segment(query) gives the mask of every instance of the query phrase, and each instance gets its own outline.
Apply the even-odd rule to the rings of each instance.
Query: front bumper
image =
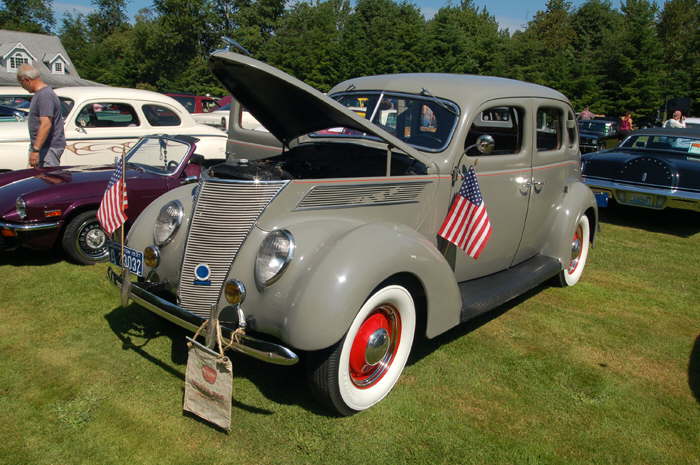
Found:
[[[2,222],[0,220],[0,250],[10,250],[22,245],[31,248],[40,249],[49,248],[53,245],[57,231],[61,225],[61,221],[42,223],[27,223],[23,224]]]
[[[206,320],[150,292],[145,284],[122,279],[122,277],[111,268],[107,269],[108,278],[113,284],[121,289],[122,297],[122,305],[126,304],[127,299],[131,299],[139,305],[171,322],[172,322],[194,333],[201,325]],[[238,340],[240,342],[233,342],[231,348],[254,358],[270,363],[287,366],[296,364],[299,359],[295,353],[282,345],[258,339],[244,333]],[[230,341],[232,329],[222,325],[223,344],[227,345]]]
[[[614,198],[620,204],[660,210],[666,208],[672,208],[696,211],[700,211],[700,193],[675,189],[669,189],[635,185],[622,183],[611,179],[593,178],[583,176],[584,183],[588,185],[594,193],[599,192],[606,193],[610,198]]]

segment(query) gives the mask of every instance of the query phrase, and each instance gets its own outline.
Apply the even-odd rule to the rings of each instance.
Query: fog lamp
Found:
[[[153,245],[145,248],[144,253],[144,262],[148,267],[154,268],[158,266],[160,261],[160,252],[157,246]]]
[[[246,289],[243,283],[240,281],[234,279],[226,282],[224,287],[224,291],[225,297],[228,303],[232,305],[238,305],[242,304],[245,299],[246,295]]]

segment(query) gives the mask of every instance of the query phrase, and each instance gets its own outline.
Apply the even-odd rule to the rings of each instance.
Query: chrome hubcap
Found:
[[[365,360],[368,365],[373,366],[380,362],[383,359],[387,352],[389,347],[389,334],[387,330],[383,328],[380,328],[370,335],[367,344],[365,355]]]
[[[106,238],[104,232],[99,228],[94,228],[87,233],[85,240],[87,246],[93,249],[99,249],[104,247]]]
[[[581,226],[579,225],[576,230],[571,245],[571,256],[569,265],[568,270],[569,273],[573,273],[577,267],[579,263],[582,251],[582,243],[583,231]]]

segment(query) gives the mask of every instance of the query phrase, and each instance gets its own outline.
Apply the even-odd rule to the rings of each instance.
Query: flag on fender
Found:
[[[470,166],[464,175],[461,187],[455,197],[452,205],[437,234],[462,249],[470,256],[477,259],[485,247],[490,237],[492,230],[485,204],[480,191],[474,166]]]
[[[104,194],[97,213],[97,218],[102,228],[107,234],[111,234],[123,224],[127,219],[125,211],[128,205],[127,195],[125,181],[123,175],[122,164],[121,160],[118,160],[114,171],[110,179]]]

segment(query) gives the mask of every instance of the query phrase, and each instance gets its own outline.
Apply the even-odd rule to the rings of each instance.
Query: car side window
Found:
[[[536,138],[538,151],[547,151],[556,150],[560,148],[562,144],[563,134],[563,112],[561,109],[552,107],[540,107],[537,112],[537,136]]]
[[[172,110],[163,106],[157,105],[144,105],[142,109],[145,116],[151,126],[179,126],[181,123],[179,116]]]
[[[475,145],[479,136],[486,135],[493,137],[495,143],[494,150],[488,155],[503,155],[514,154],[520,152],[523,136],[524,109],[513,106],[496,106],[485,109],[477,114],[467,136],[465,143],[465,149],[468,156],[483,155],[478,152]]]
[[[572,111],[568,111],[567,121],[566,124],[568,139],[568,143],[569,147],[573,147],[577,139],[576,130],[577,125],[576,124],[576,120],[574,115]]]
[[[134,109],[130,104],[122,103],[98,102],[100,103],[91,103],[87,104],[81,109],[76,118],[76,124],[81,127],[90,128],[121,127],[125,127],[140,126],[140,121]]]
[[[185,107],[185,108],[189,113],[193,113],[195,110],[195,101],[194,97],[174,96],[172,97],[176,100]]]

